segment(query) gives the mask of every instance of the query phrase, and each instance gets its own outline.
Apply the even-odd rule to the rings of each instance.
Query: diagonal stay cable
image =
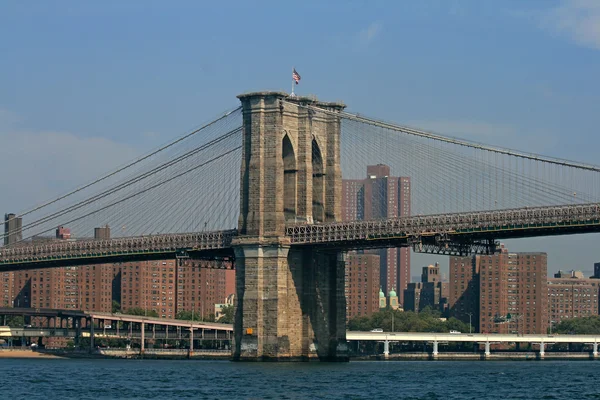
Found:
[[[165,145],[154,151],[131,162],[121,167],[116,170],[101,177],[89,183],[75,189],[55,199],[33,208],[20,214],[19,217],[25,216],[59,201],[92,186],[113,176],[124,170],[133,166],[179,143],[205,129],[226,118],[232,114],[240,110],[241,106],[234,110],[226,112],[225,114],[218,118],[187,134]]]
[[[184,171],[168,179],[153,185],[138,192],[130,195],[126,197],[86,214],[73,219],[64,223],[67,225],[114,206],[149,191],[161,186],[171,181],[179,178],[195,170],[207,165],[224,157],[242,148],[242,146],[238,146],[230,150],[200,164]],[[31,237],[24,238],[20,241],[24,241],[33,237],[32,235]],[[43,232],[39,232],[39,234],[51,231],[53,228]]]
[[[41,224],[81,208],[92,203],[97,200],[101,199],[117,192],[125,187],[141,181],[152,175],[180,162],[214,145],[219,143],[232,136],[240,132],[242,128],[239,127],[221,136],[170,161],[162,164],[142,174],[130,179],[91,197],[66,208],[32,222],[23,226],[22,229],[30,229]],[[0,237],[5,236],[0,234]]]
[[[526,153],[515,150],[495,146],[491,146],[475,142],[448,136],[444,136],[429,132],[404,126],[378,120],[347,112],[335,112],[304,104],[290,103],[297,106],[321,112],[342,118],[351,119],[360,122],[389,129],[407,134],[423,137],[462,146],[523,158],[532,160],[543,161],[547,163],[571,167],[598,172],[600,172],[600,166],[546,156],[533,153]]]

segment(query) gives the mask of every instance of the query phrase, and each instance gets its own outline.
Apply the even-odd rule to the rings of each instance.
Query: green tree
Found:
[[[586,317],[567,319],[560,322],[552,331],[559,334],[600,334],[600,316],[589,316],[591,317]]]
[[[121,307],[120,303],[114,300],[112,302],[112,313],[117,313],[121,311]]]
[[[11,316],[7,318],[6,322],[7,326],[11,327],[12,328],[23,328],[24,324],[24,320],[23,316]]]
[[[193,321],[201,321],[201,315],[200,315],[196,312],[189,311],[185,310],[181,310],[176,314],[175,318],[180,320]]]
[[[232,305],[227,305],[223,307],[221,316],[218,320],[217,322],[222,323],[232,324],[234,321],[234,306]]]
[[[348,329],[352,331],[369,331],[373,329],[380,328],[387,332],[393,331],[398,332],[448,332],[451,330],[457,330],[463,332],[469,332],[469,326],[463,322],[453,318],[444,321],[440,318],[442,314],[438,311],[430,308],[426,308],[419,313],[401,311],[388,309],[377,312],[368,317],[358,317],[351,319],[348,323]]]

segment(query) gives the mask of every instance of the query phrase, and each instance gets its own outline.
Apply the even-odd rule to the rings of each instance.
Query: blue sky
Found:
[[[597,164],[600,89],[600,2],[593,0],[520,0],[340,1],[102,1],[0,1],[0,156],[11,172],[0,177],[1,189],[25,181],[18,191],[0,196],[0,212],[20,210],[87,180],[236,106],[238,93],[266,89],[289,90],[292,65],[303,75],[298,94],[315,94],[323,100],[343,100],[351,110],[376,117],[492,144]],[[508,243],[511,250],[548,251],[551,272],[559,268],[591,270],[591,262],[600,260],[596,250],[597,234],[568,238],[534,239]],[[413,271],[433,259],[421,255],[413,265]]]

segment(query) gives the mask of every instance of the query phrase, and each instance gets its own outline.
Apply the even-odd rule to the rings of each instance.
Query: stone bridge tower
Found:
[[[242,155],[239,236],[233,244],[236,255],[236,301],[234,360],[307,360],[313,358],[324,360],[348,360],[345,333],[345,267],[342,254],[334,251],[319,251],[306,247],[291,247],[289,238],[285,236],[286,224],[314,223],[341,220],[341,215],[340,118],[334,114],[341,113],[345,106],[339,103],[326,103],[303,97],[291,97],[281,92],[258,92],[238,96],[243,106],[243,151]]]

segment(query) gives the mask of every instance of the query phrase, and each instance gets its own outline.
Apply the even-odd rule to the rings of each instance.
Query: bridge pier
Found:
[[[236,259],[236,307],[233,355],[233,360],[309,360],[348,361],[345,333],[345,266],[343,256],[337,251],[333,250],[294,246],[286,234],[286,224],[340,221],[341,215],[340,119],[334,115],[344,108],[343,104],[319,102],[313,99],[298,97],[290,98],[286,93],[270,92],[259,92],[239,96],[243,112],[243,135],[240,192],[240,215],[238,225],[239,236],[232,241]],[[317,109],[325,109],[328,113],[318,113]]]
[[[348,361],[348,355],[345,337],[345,262],[341,253],[316,252],[309,249],[292,250],[283,240],[276,244],[272,243],[255,246],[244,245],[236,247],[236,281],[237,303],[234,330],[234,360],[267,360],[306,361],[312,359],[332,361]]]
[[[598,344],[599,343],[595,342],[593,344],[593,351],[592,353],[593,359],[597,359],[598,357]]]
[[[539,358],[543,360],[545,356],[545,344],[544,342],[540,342],[539,346],[540,346],[539,354]]]
[[[191,358],[192,358],[194,350],[194,333],[193,326],[190,326],[190,341],[188,357]]]
[[[434,360],[438,359],[439,352],[438,349],[438,341],[434,339],[433,344],[432,357]]]
[[[92,318],[91,317],[89,321],[90,335],[90,353],[92,353],[94,352],[95,342],[94,319]]]
[[[144,353],[145,349],[145,323],[143,322],[142,321],[140,325],[141,335],[140,354],[141,357],[143,358]]]
[[[386,339],[384,342],[384,358],[387,359],[389,358],[389,341]]]
[[[485,359],[489,359],[491,355],[490,347],[490,343],[491,342],[487,341],[485,343],[485,354],[484,352]]]

